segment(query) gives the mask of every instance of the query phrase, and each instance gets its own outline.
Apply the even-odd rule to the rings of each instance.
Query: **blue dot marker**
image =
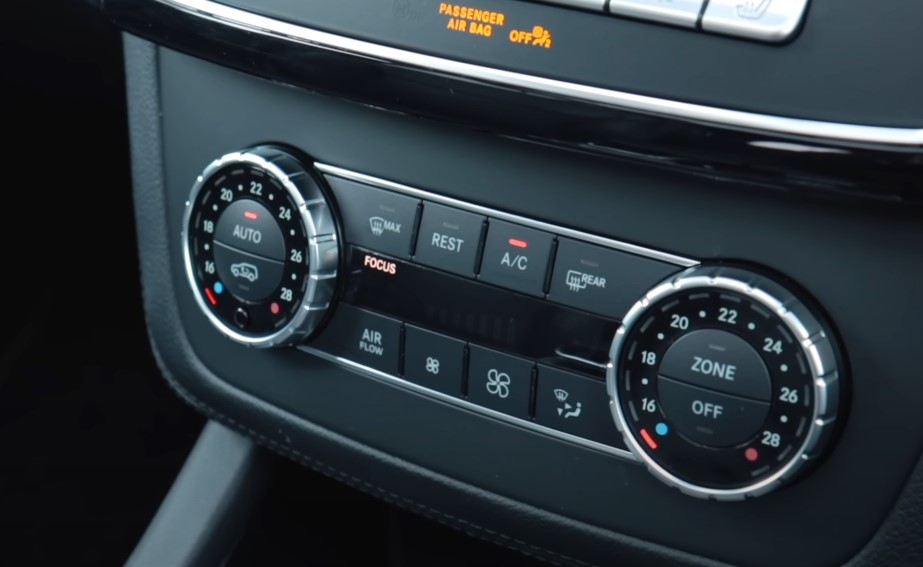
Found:
[[[216,282],[213,287],[216,294],[221,294],[223,291],[223,284],[220,282]]]
[[[669,431],[669,427],[665,423],[661,422],[655,426],[655,430],[658,435],[662,436],[666,435]]]

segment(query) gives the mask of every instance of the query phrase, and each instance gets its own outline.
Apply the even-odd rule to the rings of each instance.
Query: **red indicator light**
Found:
[[[277,315],[280,311],[280,307],[278,303],[274,302],[270,304],[270,309],[273,315]]]
[[[528,242],[522,239],[510,238],[507,242],[512,246],[524,249],[528,247]]]
[[[756,461],[759,457],[759,453],[758,453],[757,449],[751,447],[745,450],[745,457],[748,461],[752,462]]]
[[[640,433],[642,437],[647,444],[652,450],[656,450],[658,447],[657,443],[652,437],[646,429],[640,429]]]
[[[257,213],[252,211],[245,211],[244,214],[245,217],[252,220],[258,220],[258,217],[259,218]]]
[[[212,291],[210,288],[205,288],[204,291],[209,301],[212,305],[216,305],[217,304],[217,300]]]

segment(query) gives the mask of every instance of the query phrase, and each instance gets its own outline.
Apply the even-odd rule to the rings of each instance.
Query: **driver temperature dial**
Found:
[[[628,312],[611,345],[608,385],[615,420],[628,445],[655,476],[690,495],[720,500],[737,500],[767,493],[795,476],[824,449],[838,411],[841,377],[833,337],[817,316],[783,286],[763,276],[742,269],[712,266],[691,268],[652,289]]]
[[[186,274],[198,304],[214,326],[231,339],[246,345],[262,348],[298,343],[311,335],[323,320],[334,294],[339,258],[338,237],[333,215],[320,180],[291,153],[281,147],[259,146],[244,151],[227,154],[211,163],[196,180],[186,205],[183,240]]]

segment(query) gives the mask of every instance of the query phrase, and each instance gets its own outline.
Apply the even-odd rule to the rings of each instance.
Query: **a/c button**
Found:
[[[506,287],[513,290],[538,296],[544,296],[544,284],[554,238],[551,234],[501,221],[491,219],[484,249],[479,278],[482,281]]]

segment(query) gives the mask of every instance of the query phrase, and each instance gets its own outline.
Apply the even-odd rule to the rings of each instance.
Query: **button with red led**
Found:
[[[480,280],[532,295],[543,296],[547,271],[554,238],[551,234],[505,222],[491,219],[489,223],[488,233],[484,249],[479,276]]]
[[[269,260],[284,262],[286,249],[282,233],[271,212],[258,202],[248,199],[241,199],[230,204],[218,220],[214,229],[214,241],[242,252],[257,255]]]

